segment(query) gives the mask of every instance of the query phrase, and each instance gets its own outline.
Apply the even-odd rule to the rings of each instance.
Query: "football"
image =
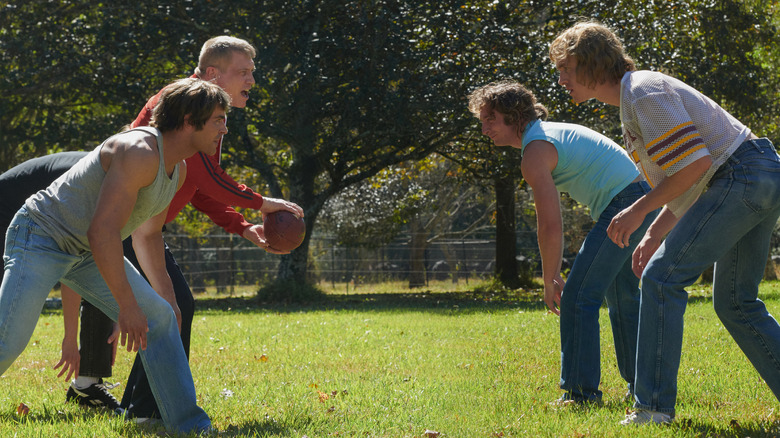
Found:
[[[298,247],[302,242],[305,236],[306,228],[304,220],[287,211],[277,211],[267,215],[263,225],[265,238],[271,248],[280,251],[290,251]]]

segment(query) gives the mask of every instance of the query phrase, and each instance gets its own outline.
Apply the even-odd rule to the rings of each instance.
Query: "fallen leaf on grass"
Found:
[[[318,393],[318,395],[319,401],[323,403],[330,398],[330,395],[321,391],[317,391]]]
[[[16,412],[17,410],[17,415],[24,416],[29,414],[29,407],[23,402],[18,405]]]
[[[268,357],[266,354],[261,354],[263,355],[259,356],[260,357],[255,356],[255,360],[261,362],[266,362],[268,361]]]

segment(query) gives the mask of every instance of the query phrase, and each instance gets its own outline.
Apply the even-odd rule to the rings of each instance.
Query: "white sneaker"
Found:
[[[671,423],[673,419],[669,414],[653,411],[641,409],[637,409],[628,413],[625,419],[620,422],[621,425],[635,425],[648,423],[661,424],[667,424]]]

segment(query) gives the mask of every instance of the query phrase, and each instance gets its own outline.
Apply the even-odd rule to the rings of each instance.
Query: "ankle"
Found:
[[[78,389],[83,389],[95,384],[99,383],[100,378],[96,377],[84,376],[80,376],[71,382],[73,386]]]

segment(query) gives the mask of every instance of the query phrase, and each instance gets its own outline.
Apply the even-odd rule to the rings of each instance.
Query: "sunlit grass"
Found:
[[[537,293],[525,300],[505,294],[472,293],[436,284],[427,289],[410,291],[406,285],[358,288],[311,305],[260,305],[249,295],[226,299],[208,292],[199,298],[193,329],[192,367],[201,404],[223,436],[356,437],[420,437],[430,430],[451,437],[548,436],[584,437],[621,436],[697,437],[702,436],[759,437],[780,435],[779,404],[714,315],[707,285],[695,285],[688,309],[682,361],[677,422],[669,427],[624,428],[617,425],[629,404],[623,401],[626,389],[617,372],[606,311],[602,311],[602,383],[605,405],[586,409],[552,409],[547,403],[558,397],[559,355],[558,318],[544,310]],[[98,415],[64,403],[65,383],[56,380],[51,367],[58,357],[62,331],[60,311],[44,313],[27,350],[0,380],[0,436],[36,437],[41,436],[157,436],[158,430],[141,428],[104,414]],[[761,289],[770,311],[780,312],[780,283],[768,281]],[[120,352],[113,380],[121,381],[129,371],[133,356]],[[21,401],[30,406],[30,415],[18,416],[15,409]],[[121,397],[122,386],[113,392]]]

